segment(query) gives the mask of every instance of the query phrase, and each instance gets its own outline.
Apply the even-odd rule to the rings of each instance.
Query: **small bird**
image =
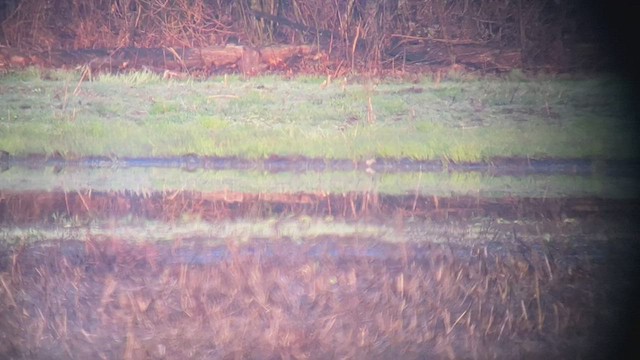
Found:
[[[376,163],[376,159],[374,158],[372,158],[367,160],[366,159],[365,163],[367,167],[365,171],[369,174],[374,174],[376,173],[374,169],[371,167]]]

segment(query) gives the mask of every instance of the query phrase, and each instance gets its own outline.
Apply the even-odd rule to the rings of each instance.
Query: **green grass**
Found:
[[[503,78],[462,78],[435,84],[429,78],[415,85],[389,80],[377,84],[339,79],[324,87],[322,78],[303,76],[290,81],[274,76],[245,79],[238,76],[217,77],[206,81],[183,80],[164,80],[152,73],[142,72],[123,75],[100,75],[83,82],[79,73],[56,71],[44,73],[34,69],[0,76],[0,149],[17,156],[35,153],[60,153],[69,156],[111,155],[116,156],[171,156],[189,154],[261,158],[273,155],[358,159],[373,157],[474,161],[500,157],[521,157],[632,158],[636,156],[635,143],[638,133],[628,106],[624,83],[614,77],[574,78],[530,78],[515,73]]]
[[[177,238],[199,238],[213,245],[221,245],[230,240],[242,242],[254,239],[270,239],[287,238],[297,242],[323,236],[373,238],[389,242],[402,240],[402,234],[383,224],[356,223],[330,218],[319,218],[304,216],[293,217],[227,221],[220,221],[213,224],[195,219],[183,219],[171,224],[159,222],[124,219],[107,221],[93,220],[89,223],[76,219],[56,215],[52,216],[55,226],[34,226],[26,228],[14,227],[0,233],[0,242],[7,244],[17,244],[64,239],[85,240],[96,237],[107,236],[133,242],[162,241],[173,241]]]
[[[131,218],[101,220],[97,219],[87,220],[55,214],[51,216],[52,224],[7,228],[0,232],[0,241],[6,245],[21,245],[65,239],[84,241],[106,238],[130,242],[173,242],[177,239],[200,239],[199,244],[224,245],[259,239],[269,239],[273,241],[284,238],[300,243],[330,236],[335,240],[342,238],[361,239],[366,242],[374,238],[379,241],[395,243],[409,242],[448,243],[470,245],[493,241],[512,241],[512,233],[517,230],[518,238],[528,243],[538,244],[551,241],[560,244],[577,240],[590,243],[611,239],[630,238],[635,234],[623,224],[608,226],[600,232],[584,232],[590,220],[567,218],[561,220],[523,219],[515,220],[476,218],[461,220],[453,218],[445,222],[413,217],[389,219],[377,223],[347,221],[330,217],[321,218],[304,215],[251,219],[223,220],[212,223],[195,218],[183,218],[169,224],[162,222]]]

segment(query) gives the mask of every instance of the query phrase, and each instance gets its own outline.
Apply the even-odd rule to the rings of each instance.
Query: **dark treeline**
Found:
[[[335,58],[341,59],[352,66],[378,67],[400,62],[453,65],[464,52],[495,51],[517,51],[525,68],[552,67],[562,69],[583,68],[603,65],[600,56],[608,34],[606,19],[599,23],[593,8],[572,0],[353,0],[54,0],[16,0],[3,3],[0,13],[2,17],[2,43],[7,46],[41,51],[133,47],[202,47],[232,43],[255,46],[279,44],[316,44]]]

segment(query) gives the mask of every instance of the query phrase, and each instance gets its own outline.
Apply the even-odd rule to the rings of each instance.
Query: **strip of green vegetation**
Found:
[[[44,73],[34,69],[0,76],[0,149],[17,156],[35,153],[58,153],[69,156],[174,156],[192,153],[209,156],[236,156],[244,158],[262,158],[270,155],[357,159],[373,157],[474,161],[500,157],[631,158],[635,156],[636,131],[632,115],[625,107],[627,98],[621,81],[609,77],[579,79],[527,78],[519,76],[449,80],[436,84],[427,78],[420,83],[410,84],[397,81],[383,81],[339,79],[327,84],[320,78],[301,77],[290,80],[272,76],[244,79],[238,76],[218,77],[204,81],[184,80],[164,80],[154,74],[141,72],[124,75],[101,75],[88,81],[81,81],[78,73],[57,71]]]
[[[237,192],[254,194],[265,193],[295,193],[340,194],[352,192],[364,192],[394,195],[414,194],[444,196],[477,196],[485,198],[520,197],[533,197],[546,198],[594,196],[606,198],[640,198],[639,190],[633,179],[598,176],[589,177],[561,175],[545,176],[541,175],[522,177],[502,176],[496,177],[478,173],[389,173],[369,174],[365,172],[339,172],[271,173],[256,171],[200,171],[190,172],[177,169],[147,169],[143,168],[67,169],[57,173],[52,169],[31,169],[20,167],[13,167],[0,174],[0,191],[47,191],[60,190],[69,192],[90,190],[95,191],[130,191],[140,194],[162,191],[172,193],[176,191],[221,192]]]
[[[170,224],[154,221],[142,221],[138,219],[83,220],[54,214],[49,225],[4,228],[0,232],[0,245],[19,245],[60,240],[78,240],[82,241],[108,238],[131,242],[174,242],[178,239],[197,239],[209,245],[224,245],[230,242],[242,242],[257,239],[288,239],[301,243],[328,236],[334,239],[345,238],[358,238],[368,241],[372,239],[391,243],[414,242],[473,244],[501,241],[511,242],[515,230],[519,239],[528,243],[539,243],[549,241],[560,243],[571,241],[590,242],[610,239],[633,238],[636,233],[628,230],[628,226],[608,226],[600,232],[587,231],[589,220],[567,218],[559,221],[532,219],[513,220],[478,218],[463,220],[453,218],[447,221],[434,221],[417,217],[396,218],[385,222],[347,221],[331,217],[322,218],[302,215],[277,218],[225,220],[208,222],[197,219],[181,219]]]
[[[160,222],[148,221],[113,220],[109,222],[93,220],[89,223],[73,218],[56,216],[54,226],[37,226],[26,228],[13,227],[0,232],[0,243],[18,243],[64,239],[84,240],[88,238],[105,237],[121,239],[128,241],[172,241],[191,238],[206,239],[212,244],[224,244],[227,239],[240,242],[258,238],[263,239],[287,238],[296,241],[323,236],[374,238],[387,241],[399,241],[403,237],[392,228],[384,224],[348,222],[331,218],[318,218],[306,216],[300,216],[293,218],[244,219],[211,223],[189,218],[181,219],[176,223],[168,224]]]

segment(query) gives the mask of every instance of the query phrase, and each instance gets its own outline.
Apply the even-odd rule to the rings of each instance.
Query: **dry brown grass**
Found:
[[[47,192],[32,191],[26,192],[0,191],[0,218],[7,224],[22,224],[41,221],[51,222],[54,214],[81,222],[125,216],[133,211],[139,219],[175,222],[185,215],[207,221],[213,221],[249,217],[263,218],[280,214],[293,214],[324,217],[328,216],[351,220],[370,219],[389,220],[389,215],[394,214],[399,217],[398,221],[412,217],[435,219],[460,218],[466,219],[481,216],[499,217],[508,219],[533,218],[560,220],[564,217],[579,217],[599,213],[618,213],[635,210],[639,206],[636,200],[607,200],[592,198],[551,199],[529,198],[512,198],[494,199],[471,196],[444,197],[409,195],[404,196],[384,195],[373,192],[357,192],[340,194],[312,193],[248,193],[224,191],[216,192],[183,191],[134,193],[129,191],[121,192],[78,191],[70,192],[57,191]]]
[[[215,15],[223,12],[213,5],[223,6],[203,0],[179,0],[170,2],[155,0],[107,1],[100,0],[88,1],[75,1],[57,0],[44,2],[36,0],[23,0],[2,24],[7,43],[17,47],[41,50],[62,49],[77,49],[139,47],[187,47],[209,45],[223,43],[228,36],[233,34],[230,28],[230,20]]]
[[[239,242],[230,237],[225,243],[176,237],[172,242],[134,243],[118,234],[93,235],[87,230],[86,241],[64,240],[0,246],[0,358],[69,359],[253,358],[258,359],[303,358],[528,358],[586,356],[607,334],[599,333],[615,313],[612,302],[617,284],[609,283],[615,247],[607,242],[582,239],[563,241],[524,240],[527,224],[513,224],[494,233],[486,229],[476,243],[454,241],[462,234],[453,227],[449,230],[450,244],[434,243],[425,233],[417,243],[388,243],[369,238],[325,236],[294,242],[284,238]],[[364,193],[315,197],[311,194],[246,194],[241,198],[221,198],[215,194],[184,192],[142,194],[85,192],[19,193],[0,193],[0,217],[3,226],[37,224],[57,213],[79,222],[135,214],[136,221],[155,220],[171,222],[188,213],[207,221],[242,218],[263,219],[279,210],[286,214],[353,219],[390,217],[402,229],[406,217],[437,218],[458,217],[457,227],[468,228],[464,218],[475,213],[535,217],[560,216],[593,202],[583,199],[552,200],[529,199],[494,201],[474,198],[386,197]],[[588,223],[597,228],[603,223],[586,220],[571,237],[602,230],[586,228]],[[618,209],[615,202],[597,203],[597,209]],[[556,233],[563,232],[562,220],[556,220]],[[532,232],[553,231],[536,227]]]
[[[597,281],[599,266],[589,265],[589,258],[573,257],[557,248],[523,249],[508,245],[499,246],[393,245],[355,239],[322,239],[301,245],[285,241],[256,241],[242,245],[229,241],[228,245],[212,248],[197,242],[134,245],[119,239],[95,239],[84,243],[71,241],[4,248],[0,254],[0,329],[5,335],[0,342],[0,354],[10,357],[55,358],[159,359],[164,358],[357,358],[513,358],[586,354],[606,289]]]

